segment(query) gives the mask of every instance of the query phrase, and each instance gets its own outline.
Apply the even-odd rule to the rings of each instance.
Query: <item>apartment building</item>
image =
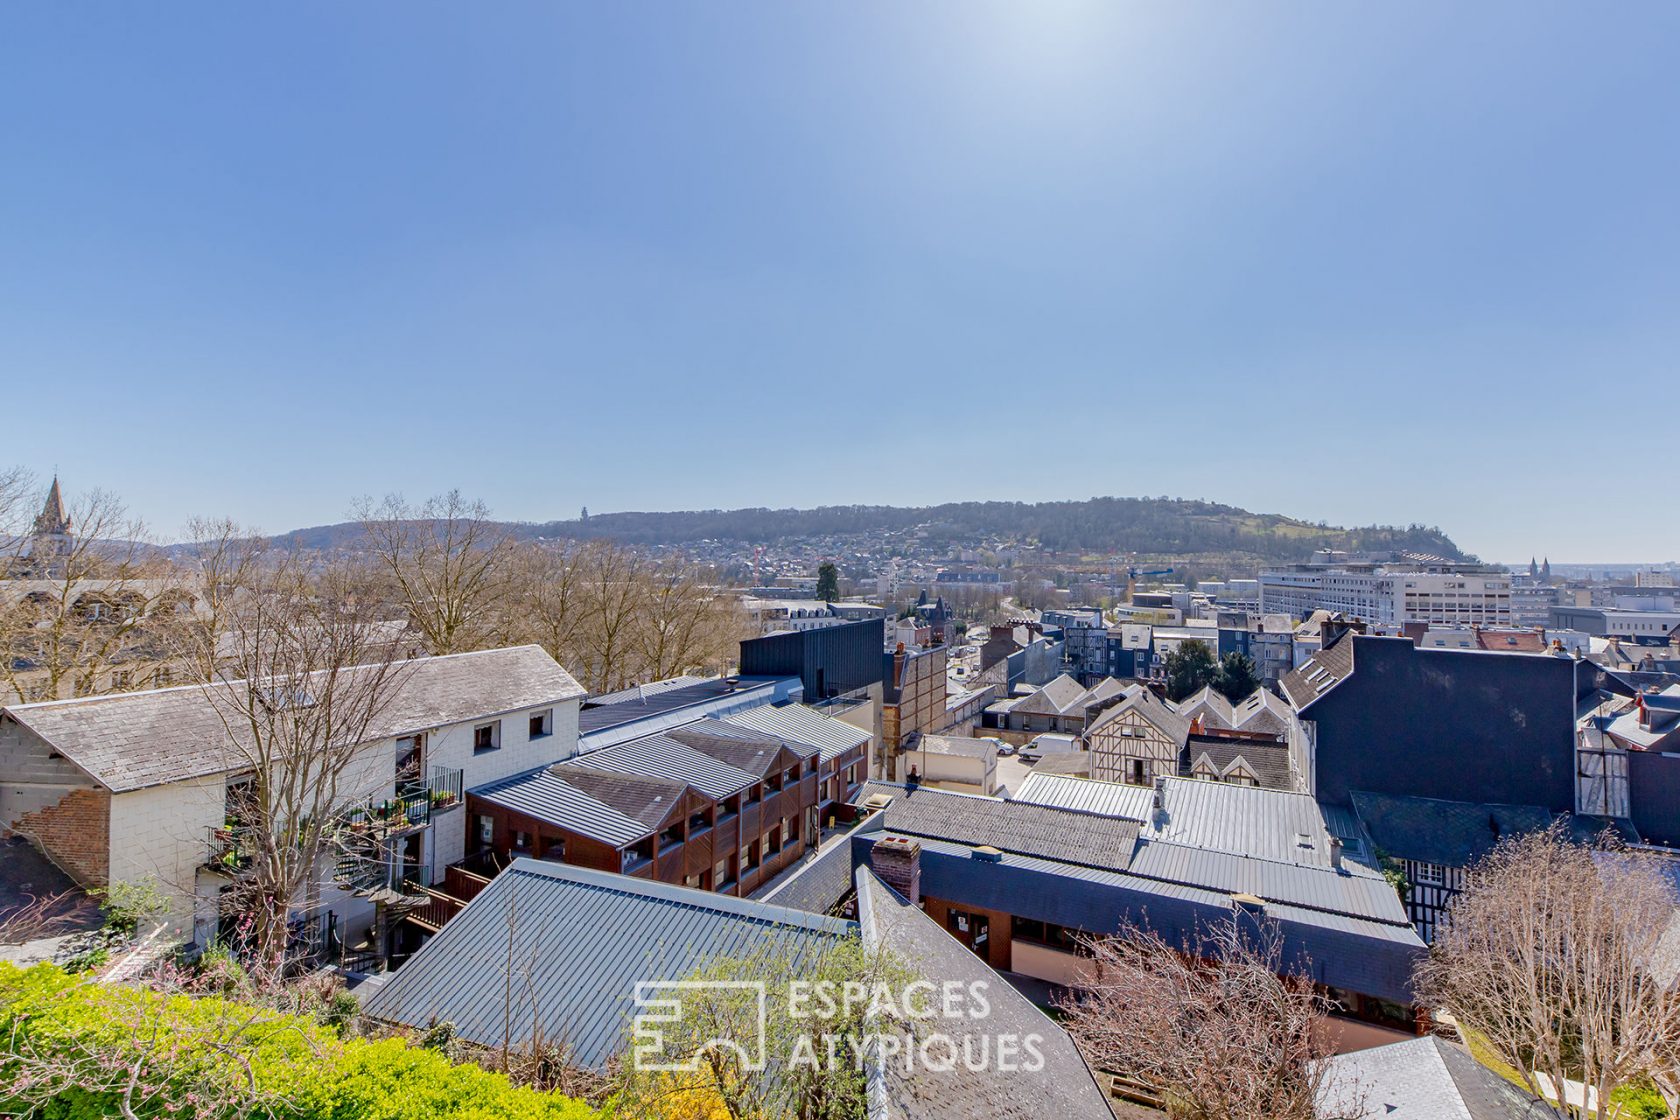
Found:
[[[1398,557],[1391,561],[1349,560],[1333,553],[1316,555],[1313,562],[1262,572],[1259,579],[1261,613],[1281,613],[1300,619],[1322,609],[1371,623],[1398,625],[1417,622],[1446,625],[1511,626],[1513,619],[1511,578],[1508,573],[1483,570],[1475,566],[1438,562],[1421,564]]]
[[[206,944],[230,916],[222,911],[223,897],[250,865],[253,823],[243,820],[248,800],[241,795],[252,771],[207,687],[192,686],[0,708],[0,825],[7,834],[26,836],[84,888],[150,882],[166,895],[183,938]],[[339,781],[339,810],[348,836],[367,850],[351,876],[323,866],[318,896],[297,900],[293,916],[301,937],[323,936],[344,945],[362,941],[375,920],[375,894],[393,905],[418,904],[465,853],[468,837],[462,790],[576,753],[582,687],[539,647],[527,646],[400,662],[393,671],[396,687]]]

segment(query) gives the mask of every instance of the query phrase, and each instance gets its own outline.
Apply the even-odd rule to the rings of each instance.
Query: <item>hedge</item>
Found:
[[[346,1040],[315,1021],[221,998],[165,994],[123,985],[103,985],[46,964],[24,969],[0,961],[0,1116],[22,1116],[37,1120],[90,1120],[119,1114],[121,1092],[138,1064],[141,1071],[133,1098],[135,1114],[143,1118],[179,1116],[234,1118],[255,1114],[285,1120],[585,1120],[596,1115],[586,1104],[566,1097],[513,1086],[506,1078],[470,1064],[454,1065],[438,1052],[411,1046],[402,1039]]]

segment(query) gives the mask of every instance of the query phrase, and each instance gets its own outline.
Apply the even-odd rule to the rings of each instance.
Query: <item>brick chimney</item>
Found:
[[[870,860],[872,870],[883,882],[892,887],[913,905],[920,905],[920,844],[916,840],[900,837],[888,837],[876,842],[871,850]]]
[[[896,647],[893,659],[893,672],[892,687],[897,688],[902,686],[903,675],[907,656],[904,642],[899,642]]]

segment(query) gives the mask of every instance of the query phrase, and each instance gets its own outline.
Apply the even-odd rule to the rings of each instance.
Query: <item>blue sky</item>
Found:
[[[271,531],[341,519],[358,494],[464,489],[509,518],[546,519],[607,510],[1177,494],[1338,523],[1435,522],[1484,557],[1647,560],[1680,557],[1680,523],[1664,483],[1638,481],[1645,462],[1663,463],[1680,348],[1680,5],[896,3],[16,5],[0,8],[0,379],[11,416],[0,459],[119,492],[165,536],[195,513],[230,514]]]

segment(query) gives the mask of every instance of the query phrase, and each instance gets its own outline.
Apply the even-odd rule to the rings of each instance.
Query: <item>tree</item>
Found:
[[[1227,919],[1206,929],[1195,944],[1181,949],[1150,930],[1134,926],[1115,937],[1092,940],[1087,979],[1075,985],[1064,1007],[1067,1028],[1093,1067],[1128,1077],[1161,1095],[1171,1116],[1204,1120],[1313,1120],[1328,1072],[1322,1060],[1331,1052],[1324,1023],[1328,1007],[1305,975],[1279,976],[1283,961],[1279,934],[1272,923],[1248,930]]]
[[[424,637],[434,656],[482,649],[497,627],[497,613],[506,590],[505,574],[513,541],[501,527],[490,521],[488,508],[481,502],[467,500],[456,490],[412,508],[397,494],[376,505],[366,498],[356,505],[355,515],[364,528],[367,543],[415,630]]]
[[[1611,1091],[1647,1075],[1656,1081],[1673,1111],[1678,1103],[1673,1071],[1680,1066],[1680,999],[1671,947],[1680,898],[1659,857],[1572,843],[1561,823],[1546,831],[1507,838],[1470,871],[1415,981],[1422,1001],[1448,1010],[1464,1030],[1519,1073],[1529,1091],[1540,1097],[1539,1073],[1558,1086],[1568,1078],[1596,1093],[1596,1109],[1559,1102],[1552,1106],[1561,1117],[1609,1117]]]
[[[405,663],[395,661],[377,596],[369,591],[367,573],[344,560],[316,565],[311,557],[295,552],[249,567],[245,586],[226,599],[227,613],[196,628],[197,642],[185,660],[198,671],[198,685],[222,726],[229,782],[230,836],[241,862],[249,864],[230,890],[227,913],[241,915],[250,964],[262,971],[278,971],[287,963],[290,935],[287,916],[295,905],[308,909],[336,865],[348,859],[382,862],[384,855],[347,830],[344,809],[371,796],[389,780],[357,764],[362,746],[378,736],[382,719],[407,678]]]
[[[1176,703],[1194,694],[1214,680],[1216,667],[1212,652],[1201,641],[1189,640],[1183,642],[1165,658],[1164,665],[1168,698]]]
[[[832,603],[840,597],[839,584],[839,569],[832,561],[823,561],[819,567],[816,586],[816,597],[825,602]]]
[[[1233,650],[1220,659],[1211,682],[1214,688],[1229,701],[1234,704],[1245,699],[1261,686],[1257,668],[1252,658],[1245,654]]]
[[[18,496],[21,476],[14,472],[0,479],[0,508],[11,512],[11,524],[0,523],[0,538],[7,552],[0,556],[0,573],[20,576],[0,583],[0,700],[27,701],[87,696],[149,685],[164,657],[159,627],[168,623],[181,596],[190,597],[167,562],[147,545],[144,525],[130,516],[117,496],[98,490],[86,494],[66,510],[76,533],[55,539],[50,553],[26,521],[38,503]]]

